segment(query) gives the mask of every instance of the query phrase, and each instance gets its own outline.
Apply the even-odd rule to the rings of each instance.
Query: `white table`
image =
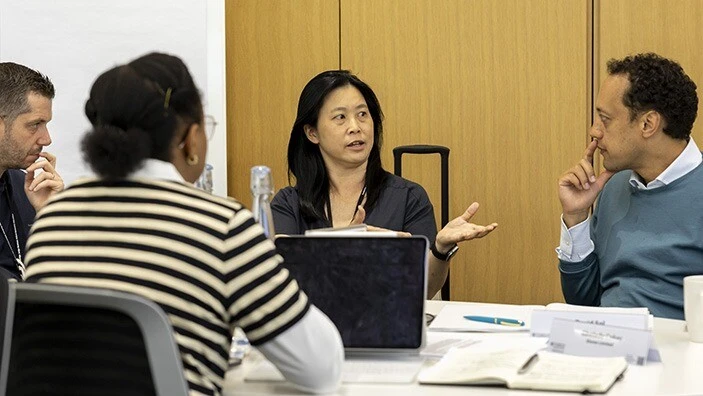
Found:
[[[645,366],[630,366],[623,379],[617,382],[607,394],[612,395],[703,395],[703,344],[689,342],[684,321],[654,318],[654,332],[656,343],[662,358],[662,363],[650,363]],[[576,395],[574,393],[545,392],[512,390],[503,387],[419,385],[415,383],[402,385],[380,384],[343,384],[338,391],[338,395],[380,396],[403,395],[523,395],[545,396]],[[256,383],[243,381],[244,374],[257,362],[245,360],[244,364],[227,372],[224,395],[263,395],[267,394],[286,395],[297,395],[302,394],[284,382]],[[463,338],[502,337],[506,334],[466,333],[446,333],[428,332],[428,341],[433,342],[445,338]],[[427,312],[436,314],[444,304],[465,304],[460,302],[427,301],[426,308]]]

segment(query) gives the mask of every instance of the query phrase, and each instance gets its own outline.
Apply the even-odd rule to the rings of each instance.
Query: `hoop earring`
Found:
[[[191,166],[197,165],[199,162],[199,158],[197,154],[192,155],[194,156],[189,156],[186,160],[187,164]]]

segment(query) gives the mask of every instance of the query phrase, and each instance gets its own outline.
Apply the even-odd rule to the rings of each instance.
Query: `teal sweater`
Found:
[[[669,185],[651,190],[639,191],[628,183],[630,171],[619,172],[611,178],[602,191],[592,218],[590,233],[596,249],[582,261],[573,263],[560,261],[562,289],[567,303],[592,306],[647,307],[654,316],[683,320],[683,277],[696,274],[703,274],[703,164]]]

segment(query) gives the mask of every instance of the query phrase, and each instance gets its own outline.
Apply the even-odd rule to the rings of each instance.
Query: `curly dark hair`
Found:
[[[654,53],[645,53],[626,57],[620,60],[612,59],[607,62],[607,70],[610,75],[626,75],[630,83],[630,88],[623,96],[623,103],[630,111],[632,121],[638,115],[645,111],[654,110],[661,114],[665,120],[664,133],[676,139],[686,139],[690,136],[692,127],[697,115],[698,100],[696,90],[696,85],[677,62],[660,56]]]

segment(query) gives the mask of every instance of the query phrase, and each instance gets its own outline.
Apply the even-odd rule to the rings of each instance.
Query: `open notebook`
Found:
[[[503,385],[512,389],[521,389],[601,393],[606,392],[625,371],[628,364],[623,357],[603,358],[581,357],[541,351],[539,346],[510,344],[504,345],[493,342],[483,342],[468,347],[451,349],[436,365],[423,370],[417,378],[421,384],[485,385]]]

